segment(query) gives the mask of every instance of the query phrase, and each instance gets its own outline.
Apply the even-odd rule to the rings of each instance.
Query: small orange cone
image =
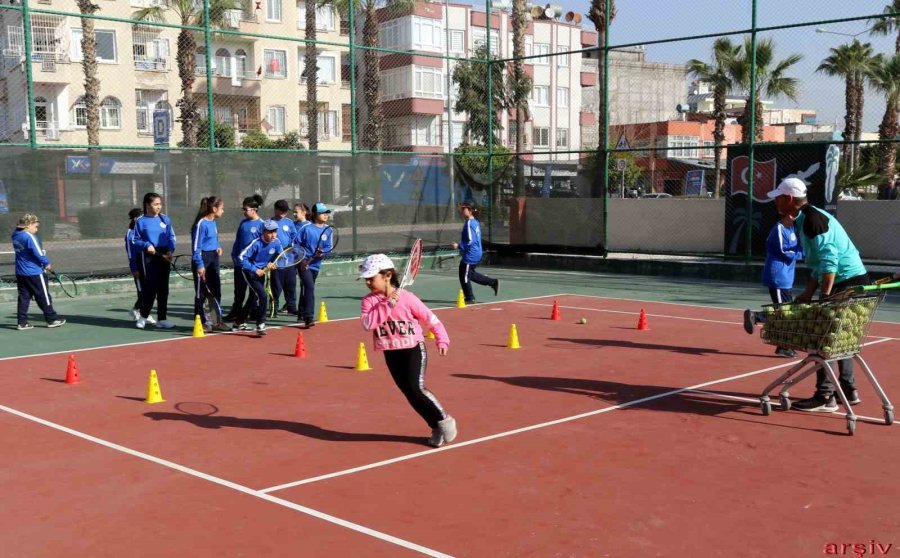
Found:
[[[637,330],[650,330],[648,323],[646,314],[644,309],[641,309],[639,319],[637,326]]]
[[[73,354],[69,354],[65,382],[67,384],[76,384],[80,383],[80,378],[77,364],[75,360],[75,356]]]
[[[294,357],[301,358],[306,358],[307,354],[303,333],[301,331],[298,335],[295,347]]]
[[[554,300],[550,319],[554,321],[557,321],[561,319],[559,307],[558,302],[557,300]]]

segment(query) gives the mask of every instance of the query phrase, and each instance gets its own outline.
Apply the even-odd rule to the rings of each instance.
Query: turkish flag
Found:
[[[766,194],[776,188],[777,159],[773,158],[767,161],[755,161],[754,166],[754,177],[753,200],[763,203],[773,202]],[[731,195],[747,194],[749,179],[749,158],[745,156],[734,157],[732,164],[731,183]]]

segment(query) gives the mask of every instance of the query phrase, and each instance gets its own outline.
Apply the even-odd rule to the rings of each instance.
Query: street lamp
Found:
[[[871,30],[875,26],[872,26],[857,33],[853,34],[834,31],[825,28],[819,27],[815,29],[815,33],[834,34],[854,38],[867,32]]]

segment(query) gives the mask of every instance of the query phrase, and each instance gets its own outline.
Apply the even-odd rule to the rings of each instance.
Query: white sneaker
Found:
[[[157,321],[156,326],[157,328],[166,329],[172,329],[176,327],[174,323],[168,320],[162,320],[158,322]]]
[[[139,318],[140,320],[140,311],[136,309],[132,309],[131,312],[133,316],[133,318],[136,322]]]
[[[155,319],[151,316],[148,316],[145,320],[147,324],[154,325],[157,323]]]
[[[139,329],[145,329],[146,324],[147,322],[146,318],[140,317],[140,315],[136,321],[136,327]]]
[[[456,422],[454,418],[450,416],[446,416],[448,417],[438,423],[438,428],[443,437],[445,443],[450,443],[457,437],[457,431]]]

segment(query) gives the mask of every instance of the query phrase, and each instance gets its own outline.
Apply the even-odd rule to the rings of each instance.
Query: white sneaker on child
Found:
[[[145,329],[146,324],[147,322],[146,318],[141,317],[139,316],[136,322],[136,327],[139,329]]]
[[[151,316],[148,316],[145,320],[147,324],[154,325],[157,323],[155,319]]]
[[[446,416],[448,417],[438,423],[438,427],[444,439],[444,443],[450,443],[457,437],[457,431],[456,422],[454,418],[450,416]]]
[[[137,321],[139,318],[140,320],[140,311],[136,309],[132,309],[131,312],[134,320]]]

